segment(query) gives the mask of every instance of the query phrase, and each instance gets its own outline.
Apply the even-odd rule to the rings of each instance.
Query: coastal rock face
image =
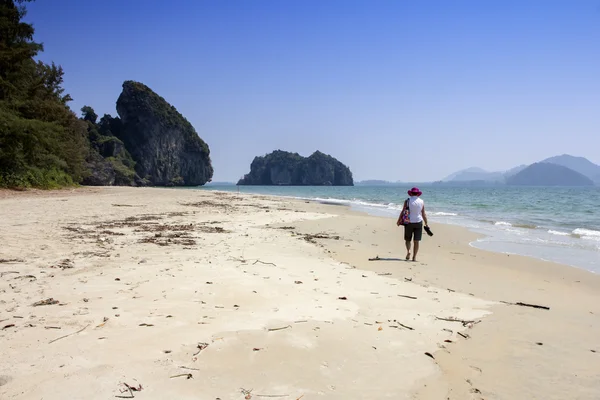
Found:
[[[123,90],[117,101],[117,111],[121,119],[122,127],[117,135],[127,148],[135,162],[135,170],[144,183],[157,186],[193,186],[202,185],[211,180],[213,173],[208,145],[200,138],[193,127],[175,108],[145,85],[131,80],[123,83]]]
[[[237,185],[301,185],[322,186],[326,185],[339,186],[353,186],[352,174],[349,168],[334,158],[321,152],[317,151],[307,158],[294,153],[278,150],[264,156],[256,157],[251,164],[251,170],[239,181]]]
[[[585,176],[569,168],[554,164],[541,162],[532,164],[520,172],[507,179],[507,184],[511,185],[528,186],[593,186],[594,182]]]

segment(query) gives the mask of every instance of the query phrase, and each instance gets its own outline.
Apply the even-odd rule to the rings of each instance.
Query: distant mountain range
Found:
[[[466,184],[493,185],[497,184],[522,185],[547,185],[576,186],[600,185],[600,166],[595,164],[584,158],[565,154],[545,159],[531,165],[521,165],[506,171],[497,172],[490,172],[477,167],[470,168],[458,171],[436,183],[440,184]],[[558,165],[562,168],[554,168]]]

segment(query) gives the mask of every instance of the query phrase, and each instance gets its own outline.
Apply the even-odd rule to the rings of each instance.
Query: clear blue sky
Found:
[[[510,0],[437,1],[323,0],[211,0],[38,0],[30,4],[27,19],[35,24],[37,40],[46,45],[41,59],[61,64],[66,71],[65,87],[75,100],[70,105],[75,111],[88,104],[99,114],[116,114],[115,103],[124,80],[142,81],[176,107],[193,125],[210,147],[216,180],[234,181],[246,173],[253,158],[279,148],[307,155],[318,149],[349,165],[356,179],[437,180],[462,167],[478,166],[490,170],[501,170],[566,152],[600,164],[600,1]]]

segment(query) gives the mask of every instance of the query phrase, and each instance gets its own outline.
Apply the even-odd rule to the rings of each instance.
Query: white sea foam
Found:
[[[600,231],[593,230],[582,228],[578,228],[572,231],[573,235],[578,235],[582,237],[594,237],[600,239]]]
[[[498,221],[494,223],[494,225],[499,226],[512,226],[512,224],[508,222],[502,221]]]
[[[447,212],[434,212],[430,214],[436,216],[456,216],[459,214]]]
[[[552,230],[548,230],[548,233],[555,235],[562,236],[570,236],[571,234],[567,232],[563,232]]]

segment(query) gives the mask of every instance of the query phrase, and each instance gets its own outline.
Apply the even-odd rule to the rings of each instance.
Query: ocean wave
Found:
[[[456,216],[459,214],[448,212],[434,212],[430,214],[434,216]]]
[[[495,224],[493,225],[500,226],[514,226],[511,223],[503,221],[497,221],[493,223]]]
[[[522,224],[516,223],[518,224],[514,224],[511,226],[515,227],[527,229],[537,229],[538,227],[537,225],[529,224]]]
[[[548,233],[555,235],[562,236],[571,236],[571,233],[566,232],[562,232],[553,230],[548,230]]]
[[[600,240],[600,231],[593,230],[582,228],[578,228],[572,231],[572,235],[577,235],[581,237],[596,237]]]

